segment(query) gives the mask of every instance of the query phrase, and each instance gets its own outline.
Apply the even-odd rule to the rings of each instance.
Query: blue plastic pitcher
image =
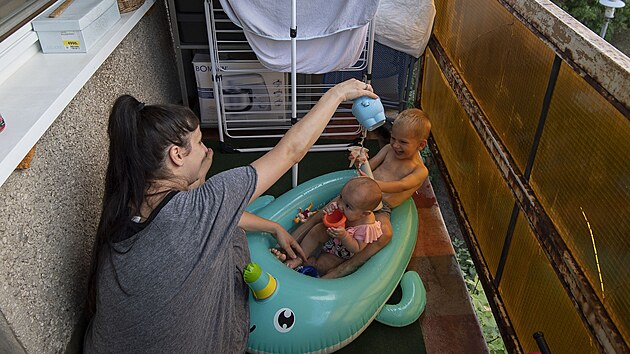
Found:
[[[367,96],[363,96],[354,100],[352,108],[352,112],[361,125],[365,127],[369,132],[379,127],[385,123],[386,119],[384,112],[384,108],[379,98],[374,99]]]

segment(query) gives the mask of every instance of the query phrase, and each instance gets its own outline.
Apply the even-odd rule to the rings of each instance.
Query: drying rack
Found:
[[[217,0],[204,0],[204,7],[213,81],[214,97],[216,101],[217,125],[221,149],[233,152],[260,152],[272,150],[273,146],[243,147],[237,141],[253,141],[274,138],[280,138],[315,105],[321,96],[337,83],[323,83],[323,75],[296,74],[296,59],[297,42],[294,36],[291,41],[291,52],[292,69],[290,73],[276,73],[261,65],[246,39],[242,29],[232,23]],[[340,104],[321,136],[331,138],[348,138],[349,143],[316,144],[308,152],[346,150],[352,141],[365,136],[365,132],[351,114],[351,101]],[[339,71],[346,72],[364,71],[364,81],[369,83],[371,78],[374,42],[374,33],[372,23],[370,23],[364,48],[357,62],[350,67]],[[296,0],[292,0],[291,29],[296,29]],[[298,164],[292,167],[292,185],[297,186]],[[226,144],[226,138],[230,139],[233,144]]]

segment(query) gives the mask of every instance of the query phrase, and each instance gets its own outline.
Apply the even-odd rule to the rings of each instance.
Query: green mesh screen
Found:
[[[422,100],[422,105],[432,122],[432,133],[438,145],[451,178],[456,188],[486,261],[493,275],[496,271],[514,202],[514,199],[473,127],[442,74],[433,56],[428,52],[425,67]]]
[[[574,306],[547,259],[521,212],[518,218],[513,237],[510,252],[499,288],[505,306],[521,345],[524,353],[540,351],[532,335],[538,331],[543,332],[546,341],[549,346],[551,353],[598,353],[597,347],[592,343],[588,332],[578,315]]]
[[[585,271],[589,280],[620,330],[626,341],[630,340],[630,295],[630,266],[630,182],[630,121],[625,117],[568,66],[563,63],[558,80],[532,172],[531,186],[574,256]]]
[[[435,0],[437,12],[434,30],[435,35],[465,82],[506,147],[510,152],[520,171],[524,171],[541,111],[542,104],[554,56],[554,53],[496,0]]]

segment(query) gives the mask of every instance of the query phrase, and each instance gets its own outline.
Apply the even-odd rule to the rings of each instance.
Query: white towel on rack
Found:
[[[435,6],[433,0],[381,0],[374,20],[375,40],[382,44],[394,49],[408,54],[418,58],[424,51],[430,37],[436,12]]]
[[[297,41],[297,53],[296,69],[297,73],[314,74],[327,73],[352,67],[360,58],[364,48],[369,25],[366,25],[360,28],[344,31],[325,37]],[[245,31],[247,40],[261,63],[270,70],[280,72],[291,72],[291,45],[290,41],[271,40]]]
[[[297,2],[297,73],[324,73],[350,67],[359,59],[365,45],[369,22],[374,17],[379,0],[311,0]],[[291,0],[272,1],[258,0],[220,0],[223,9],[231,20],[238,26],[242,28],[248,41],[261,63],[271,70],[285,72],[291,71],[291,39],[290,35],[291,15]]]

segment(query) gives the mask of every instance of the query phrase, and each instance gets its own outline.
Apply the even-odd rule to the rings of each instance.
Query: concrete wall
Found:
[[[14,172],[0,188],[0,352],[54,353],[66,350],[74,328],[79,322],[83,308],[92,244],[99,216],[107,157],[108,140],[106,133],[108,112],[113,102],[119,95],[128,93],[147,103],[177,103],[180,99],[176,67],[164,3],[159,0],[71,102],[39,141],[30,169]]]

